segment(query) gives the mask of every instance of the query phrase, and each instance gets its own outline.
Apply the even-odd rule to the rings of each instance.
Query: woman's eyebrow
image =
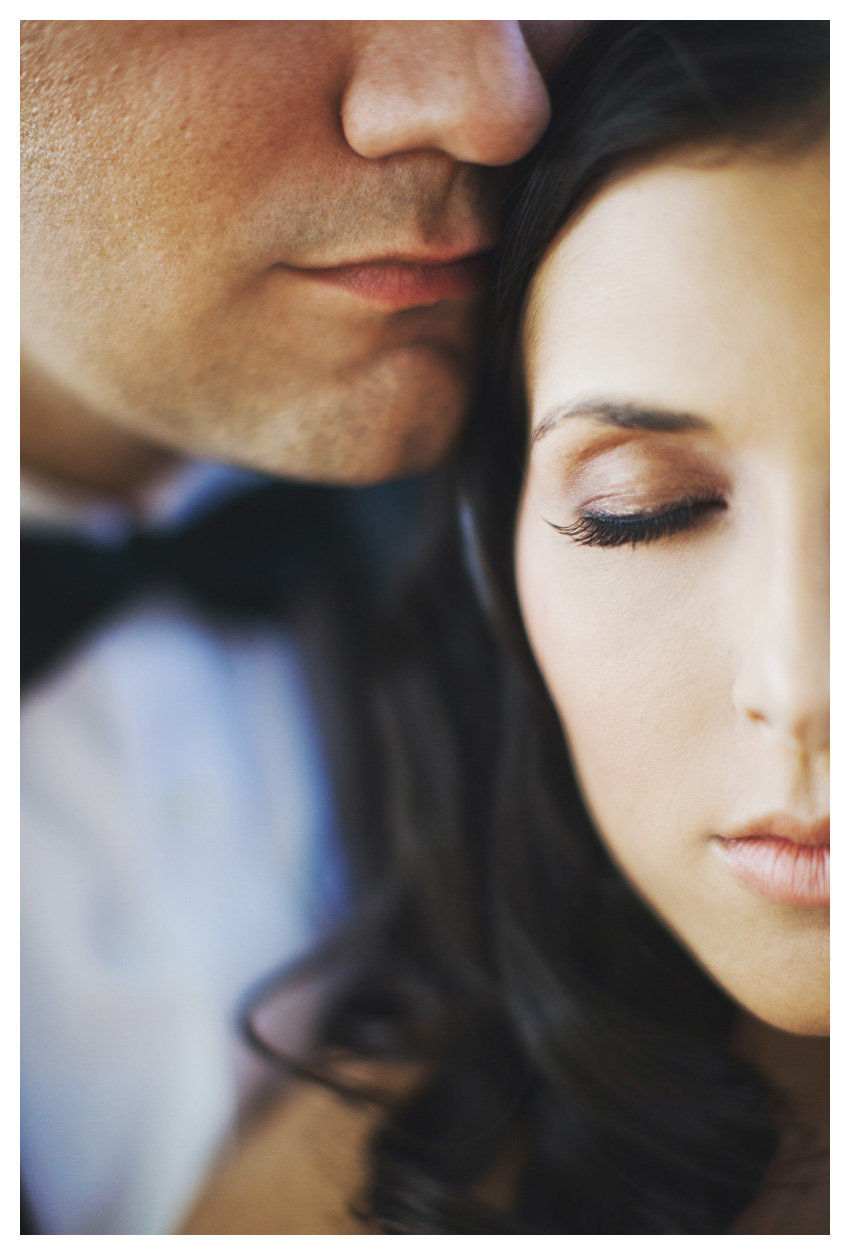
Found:
[[[708,430],[712,425],[704,418],[688,413],[624,402],[616,402],[599,399],[587,399],[575,403],[553,407],[543,417],[532,431],[531,445],[566,420],[576,417],[588,417],[608,426],[666,433],[684,430]]]

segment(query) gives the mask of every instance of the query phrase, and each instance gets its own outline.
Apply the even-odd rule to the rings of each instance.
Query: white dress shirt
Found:
[[[22,1171],[42,1233],[168,1233],[178,1225],[258,1080],[233,1024],[237,1007],[252,983],[309,948],[321,932],[338,887],[335,883],[334,827],[322,752],[297,648],[284,629],[207,620],[178,596],[144,596],[102,624],[24,697],[22,716]],[[74,530],[110,544],[133,522],[118,509],[57,494],[30,481],[21,495],[26,528]],[[219,468],[193,467],[158,486],[146,501],[145,526],[168,527],[210,496],[243,490],[253,477]]]

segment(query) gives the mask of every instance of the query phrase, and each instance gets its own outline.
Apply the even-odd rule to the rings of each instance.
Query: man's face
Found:
[[[469,400],[481,287],[480,267],[469,259],[493,246],[497,230],[499,169],[526,153],[544,130],[550,112],[542,75],[558,62],[576,23],[445,22],[230,21],[161,22],[23,22],[23,342],[25,369],[47,379],[84,408],[157,444],[276,472],[331,481],[366,482],[425,467],[445,452]]]

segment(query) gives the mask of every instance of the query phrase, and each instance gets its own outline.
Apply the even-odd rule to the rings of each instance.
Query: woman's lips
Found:
[[[322,284],[343,289],[374,305],[387,310],[396,310],[431,305],[444,300],[464,298],[480,294],[486,285],[487,273],[483,255],[477,254],[442,262],[425,262],[389,259],[325,268],[298,268],[298,273]]]
[[[830,835],[829,818],[807,826],[792,819],[780,818],[750,826],[744,831],[716,838],[715,843],[726,863],[742,883],[771,900],[787,905],[811,907],[828,907],[830,902]]]

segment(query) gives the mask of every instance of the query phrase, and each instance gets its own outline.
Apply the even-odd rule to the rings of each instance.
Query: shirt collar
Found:
[[[223,464],[193,461],[181,464],[152,480],[133,505],[117,503],[89,492],[48,481],[29,471],[22,471],[20,491],[21,527],[29,533],[42,532],[71,534],[97,544],[120,545],[135,531],[166,531],[178,528],[226,499],[274,481],[269,477]]]

